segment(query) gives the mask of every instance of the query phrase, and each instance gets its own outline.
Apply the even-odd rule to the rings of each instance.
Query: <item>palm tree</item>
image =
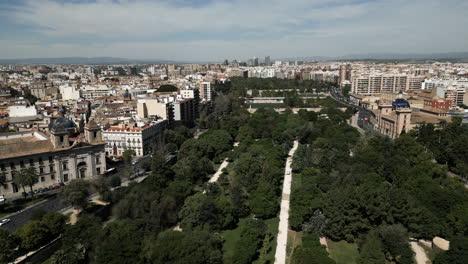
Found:
[[[22,186],[24,193],[25,191],[25,186],[29,186],[32,193],[32,188],[34,184],[38,182],[38,176],[34,168],[32,167],[28,167],[30,168],[23,168],[14,178],[14,182],[18,185]]]

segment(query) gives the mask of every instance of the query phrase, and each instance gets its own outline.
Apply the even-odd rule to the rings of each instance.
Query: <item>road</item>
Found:
[[[345,104],[358,110],[358,119],[357,123],[360,128],[367,132],[375,133],[379,133],[373,129],[369,124],[369,120],[371,119],[372,113],[369,109],[364,108],[358,105],[353,104],[349,99],[342,95],[340,90],[336,87],[332,87],[330,91],[330,94],[332,98],[341,103]]]
[[[7,230],[13,232],[18,228],[22,226],[28,222],[31,218],[35,210],[43,210],[47,212],[53,212],[58,211],[66,207],[58,196],[54,196],[42,202],[40,202],[35,206],[8,217],[11,221],[11,222],[1,227],[2,228]]]
[[[298,142],[296,139],[293,146],[289,152],[285,167],[285,173],[284,177],[281,204],[280,219],[278,228],[277,245],[275,255],[275,264],[283,264],[286,262],[286,258],[287,238],[289,226],[288,220],[289,218],[290,196],[291,192],[292,172],[291,166],[294,154],[298,147]]]

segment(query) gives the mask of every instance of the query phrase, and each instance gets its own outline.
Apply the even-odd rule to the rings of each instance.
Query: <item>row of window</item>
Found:
[[[19,163],[18,163],[21,168],[24,168],[26,164],[29,164],[30,166],[34,166],[35,160],[36,159],[31,158],[28,160],[20,160]],[[16,165],[17,164],[13,161],[9,163],[9,167],[13,170],[15,169]],[[6,171],[6,165],[2,163],[1,165],[0,163],[0,170],[4,171],[5,169]],[[42,165],[44,161],[42,157],[39,157],[37,160],[40,165]],[[48,159],[49,163],[53,163],[53,156],[49,156]]]
[[[11,183],[13,193],[17,193],[19,190],[18,185],[17,187],[15,183]],[[86,174],[85,171],[87,170],[81,170],[80,172],[79,170],[78,178],[85,178]],[[63,180],[64,182],[68,182],[69,180],[69,175],[68,173],[64,173],[63,176]],[[49,176],[40,176],[39,178],[39,182],[42,183],[46,181],[46,178]],[[9,189],[9,185],[7,184],[2,184],[2,186],[4,190],[8,190]],[[48,177],[50,177],[50,181],[54,181],[55,180],[55,176],[56,175],[52,174]],[[97,168],[96,171],[98,175],[101,173],[101,168]]]
[[[49,172],[53,172],[54,171],[53,166],[53,157],[49,155]],[[10,169],[14,171],[16,169],[16,165],[14,161],[9,163]],[[96,164],[101,164],[101,157],[102,156],[98,155],[95,158]],[[25,168],[26,166],[25,162],[22,159],[19,163],[20,168]],[[63,170],[68,170],[68,166],[67,162],[62,162]],[[0,164],[0,170],[2,171],[6,171],[6,167],[4,163]],[[30,167],[34,167],[34,159],[29,159],[29,165]],[[40,174],[44,173],[44,167],[40,166],[39,168],[39,172]],[[38,157],[38,161],[41,166],[42,165],[43,163],[43,159]]]

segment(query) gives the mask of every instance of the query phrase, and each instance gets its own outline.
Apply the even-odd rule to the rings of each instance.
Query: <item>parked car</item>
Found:
[[[5,195],[0,195],[0,202],[5,202],[6,200],[7,199],[3,196]]]
[[[10,222],[12,220],[8,218],[6,218],[0,221],[0,226],[2,226]]]
[[[61,185],[54,185],[53,188],[56,189],[60,189]]]

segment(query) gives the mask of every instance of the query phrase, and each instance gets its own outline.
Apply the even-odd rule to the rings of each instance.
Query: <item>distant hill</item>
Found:
[[[322,56],[300,57],[288,58],[283,58],[278,60],[286,60],[293,61],[297,60],[308,61],[324,61],[347,60],[468,60],[468,52],[449,52],[447,53],[409,53],[405,54],[401,53],[379,53],[359,54],[355,54],[340,56],[328,56],[330,57]]]
[[[326,61],[349,60],[359,60],[363,61],[367,60],[382,61],[421,61],[428,60],[451,61],[461,61],[468,62],[468,52],[450,52],[446,53],[410,53],[406,54],[400,53],[380,53],[358,54],[339,56],[310,56],[298,57],[276,58],[271,60],[292,61],[300,60],[303,61]],[[112,57],[61,57],[57,58],[36,58],[14,59],[0,59],[0,65],[11,64],[86,64],[90,65],[97,64],[167,64],[204,63],[215,63],[217,62],[199,61],[175,61],[159,59],[135,59]]]
[[[126,58],[106,57],[62,57],[60,58],[36,58],[14,59],[0,59],[0,64],[123,64],[142,63],[146,63],[173,64],[178,62],[168,60],[154,59],[130,59]]]

